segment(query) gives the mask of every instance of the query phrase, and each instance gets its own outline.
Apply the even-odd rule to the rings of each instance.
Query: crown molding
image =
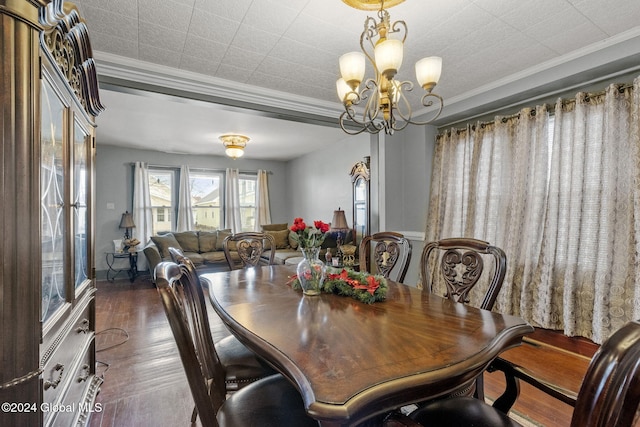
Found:
[[[483,115],[501,111],[507,108],[525,105],[570,91],[577,91],[589,85],[605,81],[627,74],[640,71],[640,26],[630,30],[562,56],[555,58],[462,94],[447,99],[441,115],[436,122],[437,126],[445,127]],[[417,116],[426,114],[434,109],[422,109]]]
[[[94,52],[98,75],[101,81],[117,85],[121,85],[136,89],[149,90],[170,95],[182,96],[186,98],[205,100],[225,105],[270,112],[280,112],[287,116],[315,117],[326,123],[328,119],[338,125],[338,118],[343,110],[342,104],[306,97],[200,74],[102,52]]]

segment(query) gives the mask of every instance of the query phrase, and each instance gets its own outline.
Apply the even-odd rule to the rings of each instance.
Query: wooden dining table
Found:
[[[478,309],[400,283],[390,282],[386,300],[367,305],[350,297],[324,293],[317,296],[305,296],[288,283],[295,272],[294,267],[282,265],[202,274],[203,283],[208,285],[209,298],[215,311],[233,334],[243,343],[271,364],[294,384],[301,394],[308,414],[318,420],[322,426],[352,426],[408,404],[440,396],[472,386],[475,380],[502,351],[520,344],[524,335],[533,332],[533,328],[521,318]]]

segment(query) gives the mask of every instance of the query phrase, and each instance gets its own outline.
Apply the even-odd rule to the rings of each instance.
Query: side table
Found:
[[[113,282],[118,275],[123,272],[127,272],[128,276],[132,283],[138,275],[137,265],[138,251],[132,252],[106,252],[106,261],[108,266],[107,275],[107,281]],[[129,262],[127,268],[120,268],[116,265],[117,260],[122,260],[127,258]]]

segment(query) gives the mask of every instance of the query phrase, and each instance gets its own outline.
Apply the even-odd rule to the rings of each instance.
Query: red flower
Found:
[[[306,227],[306,223],[305,225],[303,218],[295,218],[293,224],[290,228],[291,231],[295,232],[304,231]]]
[[[318,220],[317,219],[314,223],[315,228],[319,229],[322,233],[327,233],[325,232],[329,231],[329,226],[328,224]]]

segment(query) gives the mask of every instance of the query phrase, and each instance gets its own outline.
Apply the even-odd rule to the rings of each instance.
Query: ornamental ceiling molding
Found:
[[[235,101],[228,105],[245,104],[247,109],[252,106],[263,107],[265,106],[275,110],[286,110],[292,114],[299,113],[328,118],[337,126],[339,116],[343,110],[342,104],[335,102],[324,101],[219,78],[123,57],[103,52],[96,52],[98,74],[102,77],[115,78],[115,86],[120,81],[132,83],[142,90],[146,85],[155,88],[167,88],[180,93],[187,98],[194,98],[189,94],[197,94],[200,98],[204,95],[224,104],[226,100]]]
[[[433,125],[439,126],[450,126],[460,121],[514,104],[529,103],[559,91],[573,88],[587,81],[601,80],[640,69],[640,61],[637,47],[640,42],[640,29],[634,29],[610,38],[603,42],[541,64],[465,93],[448,98],[441,116]],[[223,105],[225,99],[234,101],[226,105],[246,104],[245,108],[256,106],[265,106],[275,110],[287,110],[292,116],[301,113],[324,118],[323,124],[338,126],[338,119],[344,108],[339,102],[324,101],[213,77],[123,57],[95,50],[94,54],[101,83],[106,82],[112,85],[145,90],[145,86],[152,86],[154,90],[165,87],[182,93],[185,98],[200,99],[193,94],[204,95]],[[415,111],[416,118],[432,113],[433,108]]]

